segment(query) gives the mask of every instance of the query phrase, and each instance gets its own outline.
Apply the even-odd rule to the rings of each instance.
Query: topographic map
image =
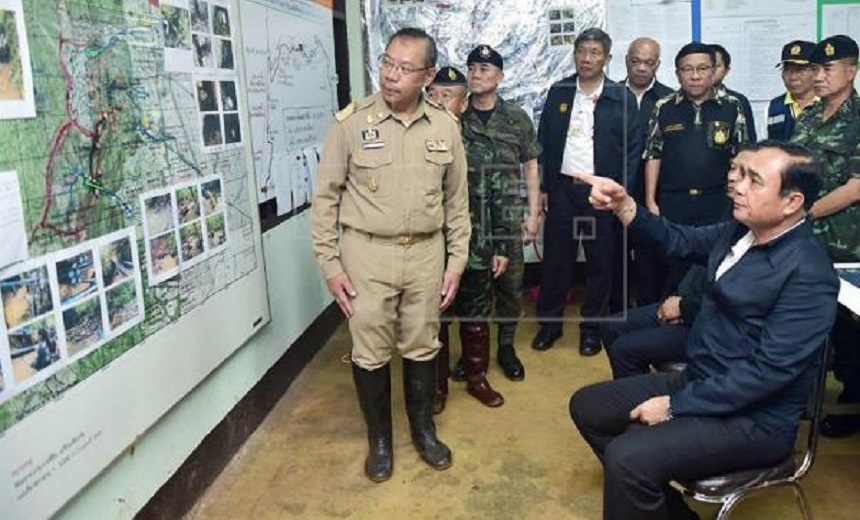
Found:
[[[248,174],[244,147],[204,153],[201,138],[201,102],[197,97],[193,72],[166,72],[164,62],[165,7],[156,0],[24,0],[37,117],[0,121],[0,171],[18,171],[31,261],[26,271],[1,271],[6,325],[1,327],[8,345],[0,387],[0,433],[247,274],[258,268],[252,214],[253,180]],[[206,15],[197,15],[217,35],[230,35],[230,11],[216,1],[189,0],[190,8]],[[142,225],[152,207],[151,220],[159,209],[172,208],[164,241],[148,244],[152,231]],[[151,271],[142,266],[173,258],[183,269],[157,283],[147,279]],[[170,7],[169,15],[189,32],[188,9]],[[221,95],[235,87],[222,80]],[[227,37],[221,37],[224,49],[232,43]],[[17,301],[22,312],[12,312]]]

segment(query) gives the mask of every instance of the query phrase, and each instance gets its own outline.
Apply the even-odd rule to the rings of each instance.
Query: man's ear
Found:
[[[437,71],[436,67],[432,67],[425,70],[424,80],[423,84],[425,89],[431,84],[436,75]]]
[[[798,191],[793,191],[788,194],[785,206],[783,211],[785,215],[790,215],[795,213],[799,211],[803,211],[805,200],[803,193]]]

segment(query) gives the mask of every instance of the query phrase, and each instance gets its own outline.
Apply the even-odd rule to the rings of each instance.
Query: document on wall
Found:
[[[674,72],[674,58],[680,48],[692,40],[691,0],[656,1],[646,0],[607,0],[607,28],[613,39],[613,53],[615,57],[609,64],[609,77],[615,80],[620,80],[626,77],[625,56],[630,43],[638,37],[650,37],[660,42],[662,64],[657,74],[659,81],[673,88],[677,88],[678,84]]]
[[[822,32],[821,39],[838,34],[843,34],[851,37],[856,41],[860,42],[860,0],[853,3],[831,4],[823,4],[820,23]],[[855,87],[860,89],[860,74],[855,79]]]
[[[777,11],[770,3],[748,0],[704,0],[702,8],[702,40],[707,43],[718,43],[724,46],[732,56],[731,69],[724,82],[728,87],[745,95],[752,101],[766,101],[785,91],[779,71],[775,67],[780,61],[782,47],[790,41],[797,39],[816,41],[815,27],[816,0],[784,0]]]
[[[17,174],[14,170],[0,173],[0,234],[3,238],[0,242],[0,269],[11,264],[24,260],[28,258],[28,250],[24,220],[22,199]]]

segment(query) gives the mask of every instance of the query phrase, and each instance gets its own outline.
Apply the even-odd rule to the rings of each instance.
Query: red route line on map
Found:
[[[65,236],[72,236],[79,235],[85,231],[83,227],[75,229],[63,229],[47,222],[53,199],[54,178],[59,151],[60,151],[69,131],[73,127],[90,139],[94,138],[94,133],[79,123],[72,115],[71,98],[71,93],[73,89],[73,79],[71,73],[63,60],[63,48],[66,43],[76,45],[73,41],[67,40],[60,32],[58,46],[58,55],[59,63],[66,81],[66,91],[65,96],[67,120],[58,128],[54,137],[45,174],[46,188],[45,202],[37,228],[48,229]],[[61,0],[57,0],[56,5],[59,16]]]

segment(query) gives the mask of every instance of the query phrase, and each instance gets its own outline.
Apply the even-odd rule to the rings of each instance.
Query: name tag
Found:
[[[785,120],[785,114],[780,114],[778,115],[769,117],[768,120],[768,125],[783,123]]]
[[[444,139],[435,139],[429,138],[425,140],[426,150],[429,151],[448,152],[448,147]]]
[[[379,149],[384,147],[385,143],[380,141],[375,141],[377,142],[366,142],[362,144],[362,149],[366,150],[373,149]]]
[[[685,130],[685,126],[683,124],[679,123],[677,124],[672,124],[667,126],[664,130],[665,133],[675,132],[679,132]]]

